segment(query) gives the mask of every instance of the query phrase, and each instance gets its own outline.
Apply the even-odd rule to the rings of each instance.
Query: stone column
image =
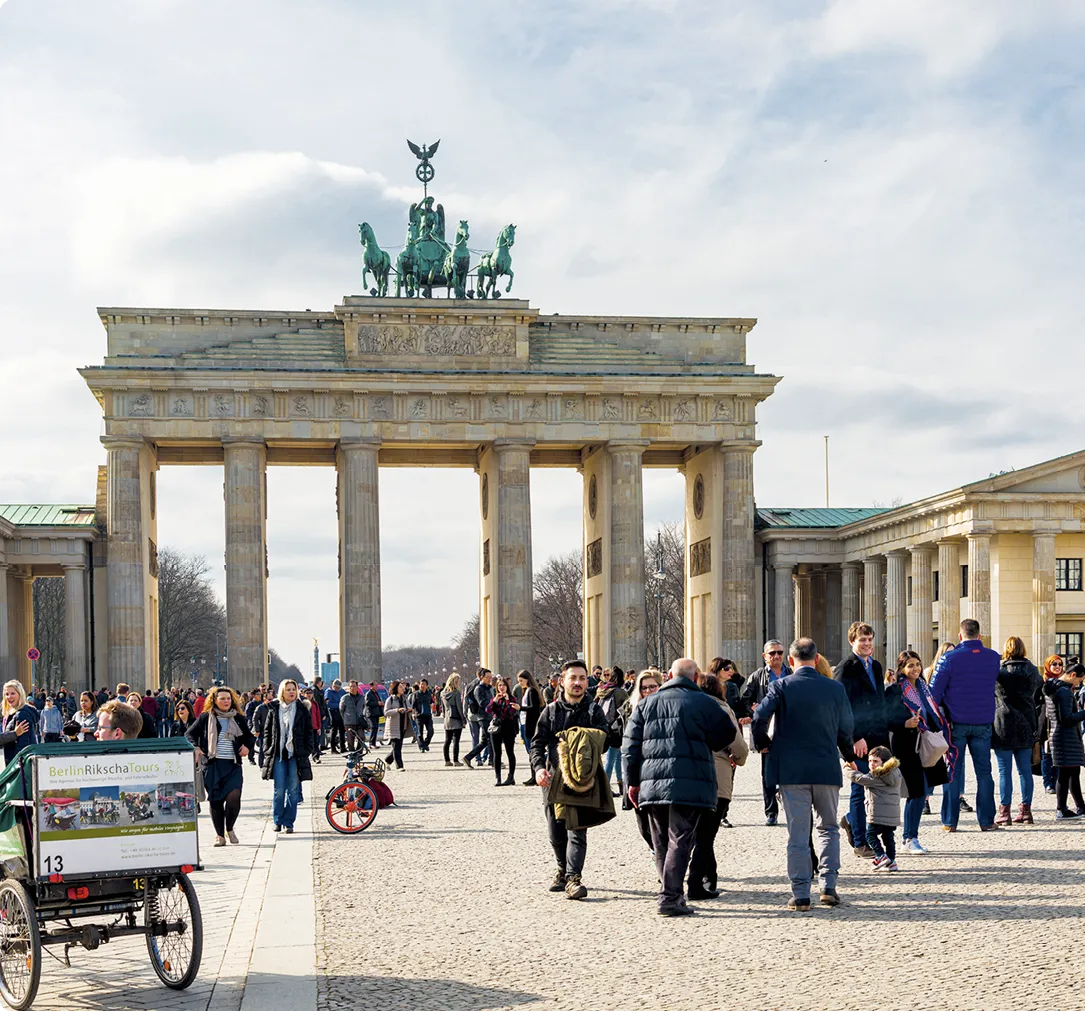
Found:
[[[8,581],[9,565],[5,563],[0,563],[0,684],[15,678],[16,674],[11,638],[11,623],[9,617],[8,604],[9,600]]]
[[[811,635],[811,577],[809,573],[800,569],[795,578],[794,638],[798,638]]]
[[[337,450],[337,500],[339,535],[340,621],[341,678],[345,682],[352,679],[367,683],[382,680],[382,655],[378,456],[380,442],[376,439],[353,438],[340,440]]]
[[[795,590],[794,569],[793,565],[776,562],[774,566],[774,626],[769,629],[769,637],[779,639],[784,642],[785,650],[790,644],[787,638],[794,637],[795,627]]]
[[[907,553],[903,551],[894,551],[887,554],[886,604],[886,664],[895,665],[899,653],[907,647],[907,598],[906,593]]]
[[[986,533],[968,534],[968,580],[969,616],[979,622],[982,641],[985,646],[990,646],[992,628],[991,597],[990,548],[991,535]],[[951,634],[950,639],[954,640],[958,637]]]
[[[77,692],[91,688],[87,655],[87,619],[85,567],[81,565],[64,565],[65,599],[65,667],[64,676],[69,689]]]
[[[885,570],[885,563],[882,557],[877,556],[872,558],[864,559],[863,600],[863,611],[862,620],[871,625],[875,631],[875,657],[884,663],[886,652],[886,639],[885,596],[883,582],[883,574]]]
[[[99,679],[113,687],[122,682],[138,689],[147,683],[150,664],[147,647],[149,617],[146,606],[150,575],[145,563],[146,553],[144,526],[144,483],[142,479],[144,444],[142,440],[106,437],[101,439],[107,450],[108,612],[109,674]]]
[[[1054,654],[1056,642],[1055,532],[1038,531],[1033,533],[1032,625],[1031,657],[1039,667],[1048,656]]]
[[[819,647],[831,664],[840,660],[842,649],[842,642],[847,640],[841,636],[842,618],[842,584],[841,573],[829,570],[826,574],[825,620],[824,643],[819,643]]]
[[[262,684],[267,678],[267,565],[266,542],[266,448],[263,442],[243,439],[223,438],[224,467],[226,587],[228,680],[232,686]]]
[[[518,670],[532,667],[534,654],[532,611],[533,605],[533,582],[530,496],[530,455],[533,443],[499,439],[494,445],[496,480],[497,533],[496,561],[497,673],[507,677],[515,677]]]
[[[16,594],[18,598],[18,607],[16,617],[16,646],[17,678],[29,692],[32,685],[34,666],[27,656],[27,652],[35,643],[34,598],[33,590],[35,578],[32,569],[28,568],[17,577],[19,585]]]
[[[734,659],[741,671],[751,671],[758,665],[759,654],[756,627],[755,545],[754,540],[754,497],[752,463],[755,446],[728,446],[723,451],[722,627],[722,655]]]
[[[925,666],[932,660],[933,610],[932,549],[928,546],[918,546],[911,549],[912,603],[909,624],[908,639],[913,650],[919,653]]]
[[[611,458],[611,554],[610,558],[611,592],[610,624],[612,643],[610,663],[620,665],[627,669],[642,669],[647,663],[645,616],[643,499],[641,466],[645,443],[610,442],[606,447]]]
[[[959,543],[955,541],[944,540],[937,543],[938,555],[939,585],[938,616],[939,638],[941,642],[949,641],[956,642],[959,634],[960,612],[960,576]]]
[[[809,634],[818,645],[819,651],[826,649],[825,632],[827,617],[827,576],[825,570],[818,570],[810,574],[810,602],[809,609],[810,615]]]
[[[842,567],[841,574],[841,626],[840,648],[842,652],[847,646],[847,636],[851,623],[861,619],[860,582],[859,574],[860,568],[859,564],[854,562],[845,562]]]

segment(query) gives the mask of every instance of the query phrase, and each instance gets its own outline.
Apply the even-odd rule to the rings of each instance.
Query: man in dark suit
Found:
[[[788,829],[787,863],[792,895],[787,908],[798,911],[809,911],[813,866],[811,852],[811,823],[813,815],[819,838],[820,903],[829,906],[839,905],[836,884],[840,861],[839,829],[836,818],[842,778],[840,755],[852,759],[852,712],[842,685],[819,674],[814,666],[818,653],[816,644],[810,638],[799,638],[789,648],[793,673],[772,683],[754,715],[751,726],[752,746],[761,752],[770,784],[779,787]],[[771,739],[768,734],[769,722],[775,716],[775,730]]]
[[[856,768],[862,772],[869,771],[866,756],[872,747],[890,745],[883,668],[873,657],[875,629],[867,623],[857,620],[849,626],[848,639],[851,651],[834,670],[834,679],[844,686],[853,713],[855,742],[854,747]],[[857,857],[870,859],[874,853],[865,845],[866,833],[865,790],[861,785],[852,783],[849,812],[840,822]]]

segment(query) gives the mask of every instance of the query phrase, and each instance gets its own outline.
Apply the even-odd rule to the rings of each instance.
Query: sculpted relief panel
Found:
[[[462,356],[514,356],[516,352],[515,332],[509,328],[486,325],[418,325],[414,324],[394,325],[365,324],[358,327],[358,354]]]

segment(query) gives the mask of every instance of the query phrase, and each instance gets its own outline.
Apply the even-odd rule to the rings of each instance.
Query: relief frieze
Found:
[[[404,324],[400,325],[364,324],[357,329],[358,354],[461,356],[514,356],[516,352],[515,332],[509,328],[489,325]]]

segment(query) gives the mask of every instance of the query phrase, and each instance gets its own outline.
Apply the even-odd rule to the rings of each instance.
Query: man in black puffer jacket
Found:
[[[588,670],[583,660],[571,660],[562,665],[561,695],[543,709],[537,724],[530,750],[532,772],[536,783],[543,788],[549,839],[559,867],[549,890],[555,892],[565,891],[568,899],[580,900],[588,894],[581,879],[586,853],[587,829],[567,829],[564,821],[556,818],[554,805],[546,802],[553,771],[558,767],[558,733],[573,727],[593,728],[610,734],[603,709],[588,696]],[[610,745],[617,746],[617,741],[609,741]]]
[[[623,744],[623,759],[630,800],[647,813],[661,887],[658,899],[658,913],[667,916],[688,915],[694,911],[685,903],[683,889],[701,810],[716,808],[717,785],[713,752],[726,748],[736,737],[735,726],[716,701],[696,687],[698,669],[695,660],[684,658],[675,661],[671,668],[672,679],[653,695],[648,696],[632,709]],[[690,898],[709,898],[719,893],[697,888],[691,885]]]

